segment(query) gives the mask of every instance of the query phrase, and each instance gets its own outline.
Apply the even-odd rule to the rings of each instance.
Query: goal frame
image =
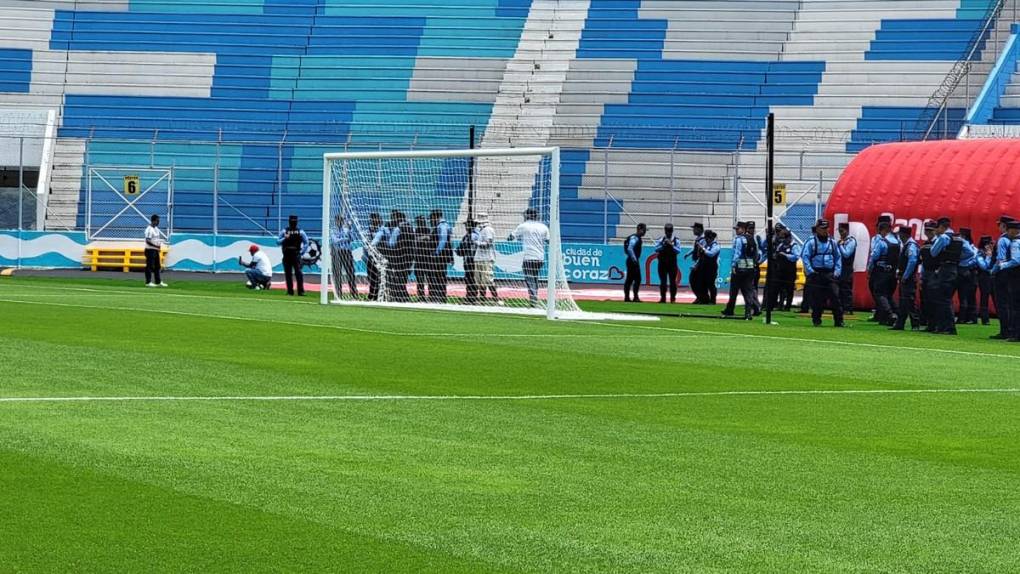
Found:
[[[329,305],[330,279],[332,262],[330,237],[331,221],[330,204],[333,191],[331,162],[346,160],[423,159],[448,158],[511,157],[516,156],[550,156],[550,180],[549,247],[548,256],[546,318],[552,320],[557,319],[556,304],[557,280],[564,271],[561,250],[559,195],[560,191],[560,148],[556,146],[541,147],[495,148],[445,150],[342,152],[324,153],[323,158],[322,229],[323,238],[321,249],[322,253],[320,268],[320,304]]]

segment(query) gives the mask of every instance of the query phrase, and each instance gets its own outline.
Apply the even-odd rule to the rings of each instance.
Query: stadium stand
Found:
[[[0,108],[59,108],[61,117],[47,226],[82,227],[88,166],[173,166],[175,178],[175,230],[252,234],[275,230],[281,214],[295,212],[311,223],[317,220],[322,153],[327,150],[466,146],[469,126],[477,126],[481,146],[556,144],[564,147],[561,188],[565,240],[594,241],[619,237],[637,221],[701,220],[727,230],[741,186],[762,176],[765,115],[777,113],[778,181],[817,181],[825,194],[856,152],[873,143],[919,138],[928,99],[960,58],[972,59],[966,93],[956,93],[943,120],[942,136],[954,134],[988,73],[1013,21],[1006,10],[987,33],[982,33],[992,0],[453,0],[296,0],[35,2],[0,0],[0,59],[10,71],[0,83]],[[1009,86],[993,121],[1020,122],[1019,88]],[[535,166],[503,166],[530,182]],[[213,206],[213,171],[221,204]]]

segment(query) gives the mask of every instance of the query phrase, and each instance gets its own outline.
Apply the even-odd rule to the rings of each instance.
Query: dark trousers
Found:
[[[912,277],[899,283],[898,289],[899,293],[898,310],[898,317],[894,326],[899,329],[904,328],[908,318],[912,329],[920,327],[920,317],[917,306],[917,285],[916,278]]]
[[[268,289],[271,284],[271,277],[262,274],[255,269],[250,268],[245,271],[246,278],[251,284],[252,288],[261,287]]]
[[[432,260],[432,267],[429,272],[428,276],[429,294],[430,301],[438,303],[446,303],[447,297],[447,285],[448,281],[447,268],[449,263],[445,259],[435,256]]]
[[[666,299],[667,288],[670,296],[670,302],[675,302],[677,291],[677,279],[678,269],[675,263],[671,265],[668,264],[664,265],[660,263],[658,266],[658,273],[660,285],[660,302],[664,302]]]
[[[381,276],[380,271],[373,258],[369,257],[366,262],[367,272],[369,284],[369,300],[376,301],[378,300],[381,281]]]
[[[391,261],[390,265],[386,271],[386,288],[389,301],[406,302],[410,302],[410,297],[407,288],[407,283],[410,272],[410,268],[407,264],[402,262],[395,264]]]
[[[304,294],[304,289],[303,276],[300,251],[287,249],[283,251],[283,264],[288,295],[294,295],[294,281],[296,278],[297,288],[297,292],[300,296]]]
[[[350,293],[353,297],[357,295],[357,289],[354,268],[354,264],[352,252],[348,250],[335,249],[331,253],[331,260],[333,268],[333,282],[336,294],[339,298],[342,294],[342,284],[346,281]]]
[[[811,312],[813,324],[818,325],[822,324],[822,316],[827,304],[832,310],[836,326],[843,325],[843,312],[839,297],[839,286],[833,275],[833,271],[817,271],[808,278],[808,282],[811,286]]]
[[[759,292],[761,280],[761,267],[757,265],[754,269],[753,279],[751,283],[752,289],[753,302],[752,306],[755,314],[760,314],[762,307]]]
[[[943,264],[936,271],[935,276],[936,288],[933,300],[936,326],[935,332],[956,333],[952,298],[955,291],[958,274],[957,265]]]
[[[717,303],[717,292],[718,264],[714,262],[710,264],[702,263],[699,266],[700,276],[699,280],[706,298],[705,303],[713,305]]]
[[[755,301],[753,285],[755,274],[754,269],[740,270],[734,269],[731,274],[730,281],[729,300],[723,312],[725,315],[732,315],[735,309],[738,292],[743,299],[744,305],[744,314],[745,318],[749,318],[755,309]]]
[[[869,279],[869,288],[875,303],[875,317],[878,322],[883,323],[887,323],[891,321],[894,313],[893,308],[893,297],[896,286],[895,275],[892,270],[883,270],[876,268],[871,272]]]
[[[154,249],[145,249],[144,251],[146,263],[145,268],[145,278],[146,284],[154,283],[158,284],[162,283],[161,276],[160,250]]]
[[[466,295],[465,299],[468,304],[475,304],[478,300],[478,288],[475,276],[475,267],[473,258],[464,258],[465,285],[466,291]]]
[[[1020,337],[1020,307],[1020,268],[1007,269],[1007,279],[1010,285],[1010,303],[1011,337],[1015,339]]]
[[[813,294],[813,285],[809,280],[805,284],[802,295],[802,301],[799,313],[807,313],[810,311]]]
[[[847,272],[847,268],[844,266],[843,276],[838,280],[841,306],[845,314],[853,314],[854,305],[853,300],[854,272]]]
[[[698,267],[692,267],[688,277],[688,279],[691,290],[695,297],[694,304],[703,304],[707,303],[707,294],[705,288],[704,282],[702,278],[704,272]]]
[[[1009,338],[1012,333],[1012,322],[1013,310],[1011,295],[1012,290],[1009,283],[1009,279],[1005,274],[1000,272],[993,276],[994,292],[994,299],[996,311],[1000,326],[1000,336]]]
[[[786,270],[782,270],[777,274],[769,288],[769,299],[766,303],[768,309],[773,310],[777,309],[784,310],[789,310],[792,304],[795,288],[795,275],[791,276]]]
[[[934,331],[937,327],[937,322],[935,314],[935,305],[937,286],[934,271],[922,274],[920,293],[921,297],[920,310],[922,325],[926,326],[928,331]]]
[[[963,323],[977,323],[977,300],[976,302],[977,288],[976,271],[972,268],[968,269],[960,269],[955,288],[959,302],[958,322]]]
[[[625,300],[639,300],[639,291],[641,283],[641,269],[639,263],[628,259],[626,263],[626,274],[624,288]],[[633,297],[630,296],[632,291]]]
[[[522,265],[524,278],[528,293],[530,304],[534,307],[538,305],[539,276],[544,263],[536,260],[524,260]]]
[[[979,292],[978,301],[978,313],[982,324],[988,324],[990,320],[990,313],[989,304],[990,300],[993,296],[994,290],[994,284],[990,274],[982,271],[978,271],[977,276],[977,283]]]

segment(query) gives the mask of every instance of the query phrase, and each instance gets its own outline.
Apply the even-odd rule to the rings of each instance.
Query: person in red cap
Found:
[[[256,245],[249,246],[249,251],[252,261],[245,263],[240,256],[237,262],[242,266],[247,268],[245,272],[247,279],[246,286],[250,289],[262,290],[265,289],[270,289],[273,270],[269,257]]]

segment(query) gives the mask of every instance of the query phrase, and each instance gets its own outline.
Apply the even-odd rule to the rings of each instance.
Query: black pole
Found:
[[[767,129],[767,162],[766,166],[767,172],[766,176],[767,198],[767,226],[766,237],[768,266],[766,272],[766,280],[764,292],[764,302],[766,310],[765,321],[767,325],[772,324],[771,291],[773,287],[772,279],[774,271],[773,259],[774,247],[774,223],[773,219],[774,193],[774,114],[770,112],[768,116]]]
[[[475,157],[469,157],[468,166],[468,220],[474,220],[474,215],[473,211],[474,203],[474,191]],[[475,149],[475,126],[471,125],[469,128],[469,149]]]

